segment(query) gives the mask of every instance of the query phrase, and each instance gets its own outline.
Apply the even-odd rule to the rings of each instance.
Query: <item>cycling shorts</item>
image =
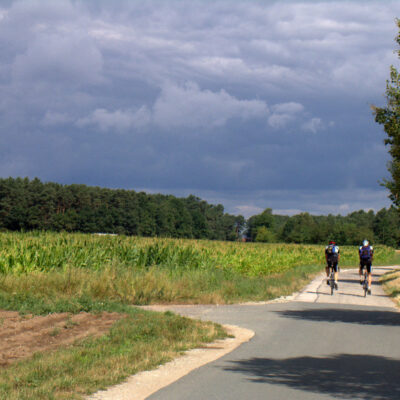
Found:
[[[362,260],[361,258],[360,263],[360,269],[362,274],[362,272],[364,267],[365,267],[369,275],[371,273],[372,269],[372,261],[370,260]]]
[[[338,272],[338,261],[336,260],[329,260],[328,258],[327,262],[327,266],[328,268],[332,268],[335,272]]]

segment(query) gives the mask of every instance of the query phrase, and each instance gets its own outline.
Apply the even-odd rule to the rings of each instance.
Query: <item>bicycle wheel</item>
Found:
[[[334,287],[335,287],[334,283],[334,279],[332,275],[330,278],[330,285],[331,291],[331,295],[333,295],[334,291]]]
[[[364,274],[364,281],[363,285],[364,293],[364,297],[366,297],[368,289],[368,279],[366,274]]]

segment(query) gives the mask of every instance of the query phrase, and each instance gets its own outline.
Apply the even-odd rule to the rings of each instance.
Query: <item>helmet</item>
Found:
[[[368,246],[369,245],[369,241],[365,239],[362,244],[364,245],[362,246]]]
[[[334,244],[332,245],[336,244],[336,242],[332,240],[330,242],[329,240],[329,245]]]

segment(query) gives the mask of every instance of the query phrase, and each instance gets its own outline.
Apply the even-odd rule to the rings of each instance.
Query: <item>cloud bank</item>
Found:
[[[28,176],[65,183],[82,183],[180,194],[193,193],[224,204],[230,212],[251,213],[269,206],[286,213],[301,210],[327,213],[360,208],[381,208],[389,203],[378,181],[387,176],[386,165],[388,158],[381,128],[374,123],[368,104],[382,104],[389,65],[399,63],[394,53],[396,30],[394,18],[400,15],[400,3],[396,1],[308,1],[232,2],[219,0],[211,3],[166,1],[126,2],[51,0],[37,1],[7,1],[0,5],[0,166],[1,176]]]

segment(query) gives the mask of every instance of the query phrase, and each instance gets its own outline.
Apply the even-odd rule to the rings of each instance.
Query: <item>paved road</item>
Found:
[[[175,312],[217,322],[237,325],[254,330],[256,334],[252,340],[220,359],[194,371],[148,398],[152,400],[188,399],[192,400],[231,399],[319,399],[400,399],[400,314],[394,307],[392,302],[385,296],[377,283],[373,284],[372,295],[364,299],[355,270],[342,271],[338,292],[332,296],[328,295],[328,287],[324,281],[316,280],[291,301],[259,305],[175,307]],[[375,278],[386,270],[375,268]]]

